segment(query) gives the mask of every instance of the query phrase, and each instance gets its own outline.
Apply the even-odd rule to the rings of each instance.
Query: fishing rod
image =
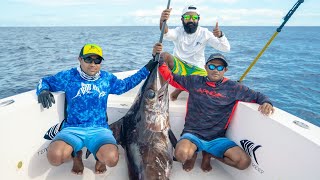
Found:
[[[281,31],[284,26],[293,14],[297,9],[304,1],[305,0],[298,0],[298,1],[287,14],[283,19],[284,19],[284,22],[278,27],[276,31],[267,43],[259,53],[250,65],[246,70],[239,80],[238,81],[238,82],[242,82],[242,81],[251,69],[262,55],[264,52],[275,38]]]
[[[163,37],[166,25],[166,20],[164,20],[161,28],[161,32],[160,36],[159,43],[162,43],[163,39]],[[160,56],[160,55],[158,52],[155,57],[155,61],[158,61]],[[170,8],[170,4],[171,0],[168,0],[167,7],[168,10]]]

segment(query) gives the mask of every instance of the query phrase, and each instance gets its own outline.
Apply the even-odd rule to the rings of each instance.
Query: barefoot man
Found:
[[[274,109],[269,98],[263,94],[255,91],[235,81],[230,80],[223,75],[228,69],[227,59],[221,53],[214,53],[207,59],[204,67],[207,72],[208,76],[183,76],[172,73],[160,54],[159,67],[159,72],[164,79],[169,81],[171,85],[177,88],[187,90],[189,94],[187,105],[187,110],[183,132],[175,148],[175,156],[177,160],[184,164],[189,160],[194,159],[194,153],[200,151],[207,152],[208,156],[212,156],[224,163],[240,170],[246,169],[250,164],[251,160],[248,154],[233,141],[225,137],[225,135],[228,125],[230,116],[233,108],[238,101],[249,102],[255,102],[260,105],[258,109],[263,115],[269,115],[273,113]],[[204,169],[208,168],[208,164],[203,164],[202,167]]]
[[[171,41],[173,41],[174,45],[173,55],[167,53],[163,53],[163,58],[166,63],[173,73],[181,75],[196,75],[207,76],[207,72],[203,68],[205,64],[205,58],[204,51],[207,44],[216,49],[220,51],[226,52],[230,51],[230,46],[228,40],[224,34],[219,28],[218,21],[215,25],[215,28],[211,31],[198,25],[200,18],[200,14],[199,10],[196,6],[190,5],[183,9],[181,16],[181,21],[183,26],[178,27],[174,29],[170,29],[166,25],[165,30],[164,39]],[[203,153],[203,159],[201,167],[202,167],[203,171],[209,171],[212,169],[210,163],[210,155],[204,152]],[[195,153],[192,159],[183,164],[183,170],[189,171],[193,168],[194,164],[197,154]],[[171,9],[166,9],[161,13],[160,24],[160,30],[162,27],[163,21],[169,19],[171,11]],[[176,88],[170,95],[171,100],[175,101],[183,90]],[[164,82],[163,78],[160,78],[162,85]]]
[[[81,148],[86,147],[93,154],[96,160],[95,173],[99,174],[106,172],[106,166],[113,167],[117,164],[119,157],[117,143],[112,132],[109,128],[107,116],[107,102],[109,94],[121,94],[126,92],[133,88],[149,75],[150,71],[155,67],[156,63],[152,60],[133,75],[122,80],[118,78],[110,72],[100,70],[104,59],[101,47],[95,44],[85,44],[81,50],[78,59],[80,66],[64,71],[62,71],[52,76],[42,78],[37,87],[38,102],[45,108],[50,108],[55,101],[51,92],[61,91],[65,92],[67,105],[66,110],[66,118],[59,133],[54,138],[48,148],[48,152],[47,157],[50,164],[54,166],[58,166],[72,159],[74,160],[73,165],[72,172],[76,174],[82,174],[84,167],[82,160],[82,153]]]

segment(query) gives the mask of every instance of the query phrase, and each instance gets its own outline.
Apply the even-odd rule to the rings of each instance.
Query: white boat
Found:
[[[206,179],[227,180],[320,180],[320,175],[318,164],[320,160],[320,128],[304,120],[277,108],[274,114],[270,116],[263,116],[258,110],[258,105],[253,103],[240,103],[237,108],[226,135],[251,155],[252,161],[251,165],[245,170],[240,171],[223,164],[216,160],[210,160],[214,170],[205,174],[200,168],[201,156],[199,156],[193,170],[189,172],[183,171],[180,162],[174,162],[171,176],[171,180]],[[56,103],[49,109],[45,109],[39,104],[34,90],[0,100],[0,120],[4,124],[0,126],[1,150],[0,180],[21,179],[25,180],[32,179],[83,179],[87,180],[94,179],[111,179],[124,180],[128,179],[127,170],[123,149],[119,146],[120,154],[120,161],[116,167],[108,168],[106,174],[96,175],[94,171],[95,160],[90,156],[84,163],[85,167],[83,175],[75,175],[71,173],[72,162],[68,162],[58,167],[51,166],[48,162],[46,156],[49,141],[43,138],[44,134],[50,127],[63,120],[64,114],[64,93],[54,93]],[[109,123],[116,121],[124,115],[130,107],[139,89],[138,87],[120,96],[109,95],[108,108]],[[177,137],[179,137],[183,127],[186,108],[186,101],[187,93],[183,92],[177,101],[170,101],[170,119],[172,129]],[[128,72],[114,73],[120,78],[126,77],[136,71],[126,71]]]

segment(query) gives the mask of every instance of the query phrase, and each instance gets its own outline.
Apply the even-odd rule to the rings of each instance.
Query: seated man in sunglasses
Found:
[[[181,75],[199,75],[206,76],[207,74],[205,70],[203,69],[205,61],[205,57],[204,52],[206,45],[208,44],[215,49],[224,52],[230,51],[230,45],[227,39],[224,34],[220,29],[217,21],[214,30],[210,31],[206,28],[198,26],[200,18],[200,13],[198,8],[192,5],[189,5],[183,9],[181,19],[183,27],[181,26],[174,29],[169,29],[168,26],[165,26],[165,30],[164,39],[171,41],[173,41],[174,45],[173,55],[168,53],[163,57],[168,66],[172,71],[173,73]],[[164,20],[168,20],[170,16],[171,9],[166,9],[161,13],[160,24],[160,30],[162,27]],[[210,158],[204,158],[202,163],[202,167],[203,171],[209,171],[212,169],[210,163]],[[171,100],[175,101],[183,90],[175,89],[170,95]],[[193,168],[194,162],[192,159],[183,165],[183,170],[189,171]],[[207,157],[208,153],[202,152],[203,157]],[[160,78],[162,85],[164,82],[162,78]],[[195,154],[194,161],[197,155]]]
[[[206,72],[203,68],[205,62],[205,58],[204,51],[207,44],[216,49],[223,52],[227,52],[230,51],[230,45],[227,39],[220,29],[217,21],[213,31],[212,32],[205,28],[198,26],[200,19],[200,13],[198,8],[192,5],[189,5],[183,9],[181,19],[183,26],[177,27],[174,29],[169,29],[168,26],[165,26],[164,35],[164,39],[171,41],[173,41],[174,45],[173,56],[170,54],[164,57],[164,61],[166,62],[173,73],[183,75],[201,75],[206,76]],[[164,21],[169,19],[170,15],[172,9],[166,9],[161,13],[160,24],[160,28],[161,30]],[[181,90],[177,89],[170,94],[171,100],[176,100],[178,96],[181,92]]]
[[[187,111],[184,128],[180,139],[175,149],[175,156],[179,162],[185,163],[192,160],[194,165],[195,157],[195,152],[202,151],[210,155],[202,159],[208,162],[202,162],[201,168],[204,169],[209,167],[202,167],[210,165],[210,157],[212,156],[224,163],[238,169],[245,169],[249,166],[251,161],[249,156],[234,142],[226,138],[225,134],[233,107],[235,106],[237,101],[252,102],[260,103],[259,110],[263,115],[268,115],[274,111],[273,107],[269,99],[261,93],[256,92],[241,84],[230,80],[224,77],[224,73],[228,70],[228,64],[225,57],[218,53],[214,53],[207,60],[204,67],[208,75],[206,76],[182,76],[172,73],[164,62],[162,53],[159,62],[159,72],[165,80],[169,80],[169,83],[175,87],[189,92],[189,96],[187,106]]]
[[[149,75],[150,71],[154,68],[157,63],[151,60],[142,68],[133,75],[122,80],[118,78],[110,72],[100,70],[103,59],[103,55],[101,47],[95,44],[85,44],[81,50],[78,59],[80,63],[79,67],[60,72],[55,75],[47,77],[41,79],[37,87],[38,102],[45,108],[50,108],[54,102],[54,98],[51,92],[60,91],[64,91],[65,93],[67,104],[66,112],[67,116],[62,126],[62,130],[55,136],[48,148],[48,152],[47,156],[48,160],[52,165],[57,166],[73,158],[74,164],[72,172],[76,174],[82,174],[84,169],[81,157],[82,153],[81,148],[86,147],[93,154],[97,161],[95,168],[95,173],[104,173],[106,170],[106,165],[112,167],[116,165],[119,157],[117,145],[116,141],[108,125],[106,110],[107,99],[109,94],[121,94],[126,92],[133,88]]]

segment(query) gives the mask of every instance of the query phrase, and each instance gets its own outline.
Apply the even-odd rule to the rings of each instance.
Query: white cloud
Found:
[[[51,6],[49,7],[56,6],[69,6],[86,5],[90,5],[95,4],[95,2],[87,0],[16,0],[17,2],[40,6]]]
[[[305,17],[318,17],[319,18],[320,17],[320,13],[310,12],[304,12],[302,13],[300,12],[296,13],[300,15],[298,16]]]
[[[107,0],[109,1],[101,0],[13,0],[20,3],[24,3],[33,5],[42,6],[56,7],[73,6],[93,5],[99,5],[99,6],[107,4],[112,5],[123,5],[128,3],[132,1],[128,0]]]
[[[158,26],[161,13],[166,6],[168,0],[136,1],[138,0],[8,0],[20,6],[27,6],[27,8],[20,8],[13,18],[6,13],[0,19],[1,23],[10,24],[19,21],[24,22],[27,16],[30,22],[27,24],[33,24],[31,20],[35,19],[37,24],[45,25],[49,23],[46,19],[51,16],[50,21],[57,25],[63,24],[78,25],[83,25],[82,21],[77,19],[84,19],[85,17],[80,18],[79,14],[88,14],[89,10],[96,10],[96,14],[102,17],[96,17],[94,21],[97,21],[93,25],[120,25],[154,26]],[[181,25],[181,12],[185,5],[192,4],[196,5],[200,10],[201,18],[200,25],[205,26],[213,26],[217,20],[221,26],[235,25],[248,25],[252,26],[257,25],[279,25],[282,21],[283,16],[286,14],[289,7],[283,8],[276,6],[272,7],[270,2],[275,0],[263,0],[261,5],[254,4],[245,6],[243,5],[244,1],[236,0],[172,0],[171,5],[172,9],[171,16],[168,23],[171,26]],[[309,1],[309,7],[307,3],[299,9],[290,22],[296,25],[302,25],[309,24],[316,25],[320,22],[313,20],[320,17],[320,13],[313,8],[314,6]],[[245,0],[246,4],[248,4],[248,0]],[[15,23],[19,25],[25,23]],[[12,3],[3,3],[7,5]],[[283,2],[281,5],[284,6]]]
[[[226,9],[222,10],[216,10],[217,14],[219,14],[218,17],[219,22],[222,22],[219,24],[234,25],[252,25],[250,26],[257,25],[278,25],[284,15],[283,11],[268,9]],[[206,24],[210,22],[209,20],[209,22],[205,22]]]
[[[208,0],[211,2],[218,3],[222,3],[233,4],[238,2],[240,0]]]
[[[171,1],[173,4],[178,4],[189,5],[193,4],[191,5],[207,4],[213,4],[211,3],[218,4],[233,4],[238,2],[241,0],[174,0],[173,2]]]
[[[210,8],[206,6],[200,7],[199,5],[199,9],[201,9],[201,17],[200,24],[203,26],[210,26],[214,25],[217,20],[221,23],[219,24],[228,25],[277,25],[278,22],[282,20],[280,19],[285,15],[283,11],[270,9],[243,9],[245,8],[239,9],[220,9]],[[158,25],[160,16],[163,9],[162,7],[155,7],[157,8],[146,10],[138,10],[131,13],[132,15],[136,17],[137,24],[150,25]],[[181,25],[180,19],[182,7],[172,10],[170,18],[167,24],[174,25]]]

